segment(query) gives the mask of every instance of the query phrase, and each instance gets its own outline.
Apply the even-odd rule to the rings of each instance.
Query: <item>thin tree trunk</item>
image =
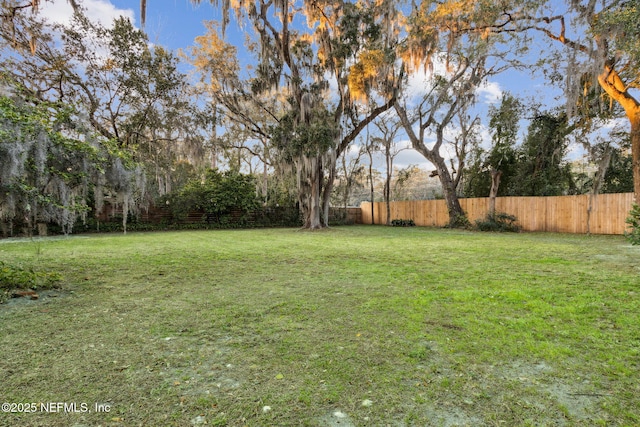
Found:
[[[370,161],[369,168],[370,193],[371,205],[371,224],[373,225],[375,224],[374,211],[374,187],[373,178],[372,155],[370,149],[369,151],[369,157]]]
[[[322,197],[322,205],[323,213],[322,223],[323,227],[328,227],[329,225],[330,203],[330,199],[334,184],[336,172],[336,167],[335,162],[329,169],[329,174],[326,181],[324,185]]]
[[[386,146],[386,178],[385,182],[384,195],[386,206],[386,224],[391,226],[390,194],[390,190],[392,174],[393,159],[390,154],[388,143]]]
[[[346,156],[342,156],[342,164],[343,172],[345,179],[345,190],[343,196],[343,204],[345,212],[347,211],[349,195],[350,191],[351,183],[351,177],[348,170],[346,160]]]
[[[498,192],[501,179],[502,171],[497,170],[491,167],[491,186],[489,198],[489,217],[493,219],[496,213],[496,199]]]
[[[123,203],[122,211],[123,217],[122,221],[123,227],[123,234],[127,234],[127,223],[129,207],[129,201],[128,194],[125,193]]]
[[[263,203],[266,205],[268,202],[268,166],[266,162],[263,162],[263,176],[262,191]]]
[[[322,187],[322,226],[328,228],[329,226],[329,219],[331,200],[331,195],[334,186],[337,169],[337,154],[334,149],[323,158],[329,163],[324,165],[324,169],[329,171],[326,181],[324,179],[324,173],[320,173],[320,184]]]

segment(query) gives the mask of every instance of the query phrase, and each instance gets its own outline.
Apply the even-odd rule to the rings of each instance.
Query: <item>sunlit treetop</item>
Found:
[[[287,88],[299,98],[303,92],[327,89],[326,80],[328,75],[349,86],[340,89],[340,96],[345,106],[353,100],[365,101],[373,89],[380,91],[385,89],[384,82],[390,76],[395,57],[395,42],[401,30],[402,17],[395,2],[388,0],[377,0],[352,2],[319,0],[293,1],[284,0],[264,1],[223,0],[212,2],[222,7],[224,17],[221,27],[222,36],[231,16],[244,28],[248,25],[254,35],[251,46],[259,63],[255,65],[256,78],[264,83],[255,86],[267,90],[282,84],[283,77]]]

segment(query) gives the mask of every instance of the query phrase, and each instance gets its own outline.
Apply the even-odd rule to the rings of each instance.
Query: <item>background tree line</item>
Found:
[[[282,1],[222,2],[223,18],[179,55],[149,41],[145,33],[123,17],[106,27],[87,20],[81,1],[71,2],[76,13],[70,25],[49,22],[37,13],[38,2],[2,2],[2,82],[5,93],[4,117],[2,193],[0,213],[5,224],[17,221],[33,228],[36,221],[66,221],[43,213],[57,206],[62,216],[91,217],[101,210],[104,198],[123,206],[124,218],[144,204],[211,178],[211,167],[255,175],[256,201],[263,205],[298,204],[306,229],[327,227],[329,204],[351,204],[358,186],[367,187],[370,199],[400,197],[416,168],[394,168],[393,159],[407,143],[433,165],[429,175],[439,181],[440,190],[427,195],[446,199],[452,226],[465,223],[459,196],[545,195],[627,190],[630,181],[638,198],[640,181],[640,108],[636,99],[638,72],[637,1],[588,4],[569,2],[561,12],[551,3],[506,1],[499,5],[461,1],[406,4],[390,1]],[[542,71],[550,85],[565,84],[565,108],[541,107],[508,94],[484,116],[478,104],[479,89],[489,80],[511,69]],[[242,65],[237,48],[224,37],[232,20],[246,28],[249,65]],[[595,172],[581,177],[567,162],[569,144],[582,145]],[[42,158],[56,159],[70,170],[42,178]],[[177,66],[184,60],[200,73],[200,82],[192,82]],[[377,187],[373,163],[376,156],[383,157],[381,192]],[[603,132],[615,121],[625,120],[631,131]],[[550,50],[533,55],[531,45],[547,41]],[[87,144],[103,156],[80,156]],[[63,154],[55,140],[74,141],[63,147],[75,155]],[[518,141],[520,123],[527,125],[526,135]],[[412,83],[417,75],[424,78],[418,91]],[[67,174],[81,169],[74,185]],[[482,129],[490,130],[491,141],[482,140]],[[69,111],[62,124],[55,111]],[[51,116],[45,120],[39,118],[45,109]],[[33,133],[33,121],[43,128]],[[11,111],[21,108],[21,118]]]

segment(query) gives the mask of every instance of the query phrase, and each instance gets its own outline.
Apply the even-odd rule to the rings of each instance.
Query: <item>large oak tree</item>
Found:
[[[216,42],[209,46],[201,44],[200,54],[209,55],[209,61],[201,57],[195,62],[217,80],[210,85],[217,94],[214,98],[228,115],[244,121],[257,133],[273,139],[282,160],[294,166],[297,175],[299,198],[305,228],[313,229],[327,227],[330,197],[336,172],[336,161],[368,123],[392,106],[398,83],[395,55],[399,18],[395,3],[389,0],[374,2],[319,1],[258,0],[251,2],[220,2],[224,12],[223,32],[232,11],[238,23],[245,25],[251,38],[248,49],[255,61],[253,72],[244,79],[213,70],[229,69],[215,61],[230,61],[228,45]],[[246,115],[247,109],[238,107],[249,102],[263,108],[274,98],[279,98],[279,110],[271,112],[272,125],[257,128],[255,118]],[[219,44],[220,49],[209,50]]]

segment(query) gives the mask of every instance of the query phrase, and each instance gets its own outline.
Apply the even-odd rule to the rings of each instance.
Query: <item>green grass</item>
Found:
[[[88,405],[90,412],[0,413],[1,426],[188,426],[192,425],[271,426],[449,426],[640,425],[640,248],[629,245],[622,237],[539,234],[490,234],[433,229],[356,226],[311,233],[288,229],[237,231],[200,231],[96,236],[0,244],[0,260],[60,273],[64,278],[59,297],[0,304],[0,397],[3,402],[28,403],[67,402]],[[110,412],[95,412],[95,403],[108,405]]]

